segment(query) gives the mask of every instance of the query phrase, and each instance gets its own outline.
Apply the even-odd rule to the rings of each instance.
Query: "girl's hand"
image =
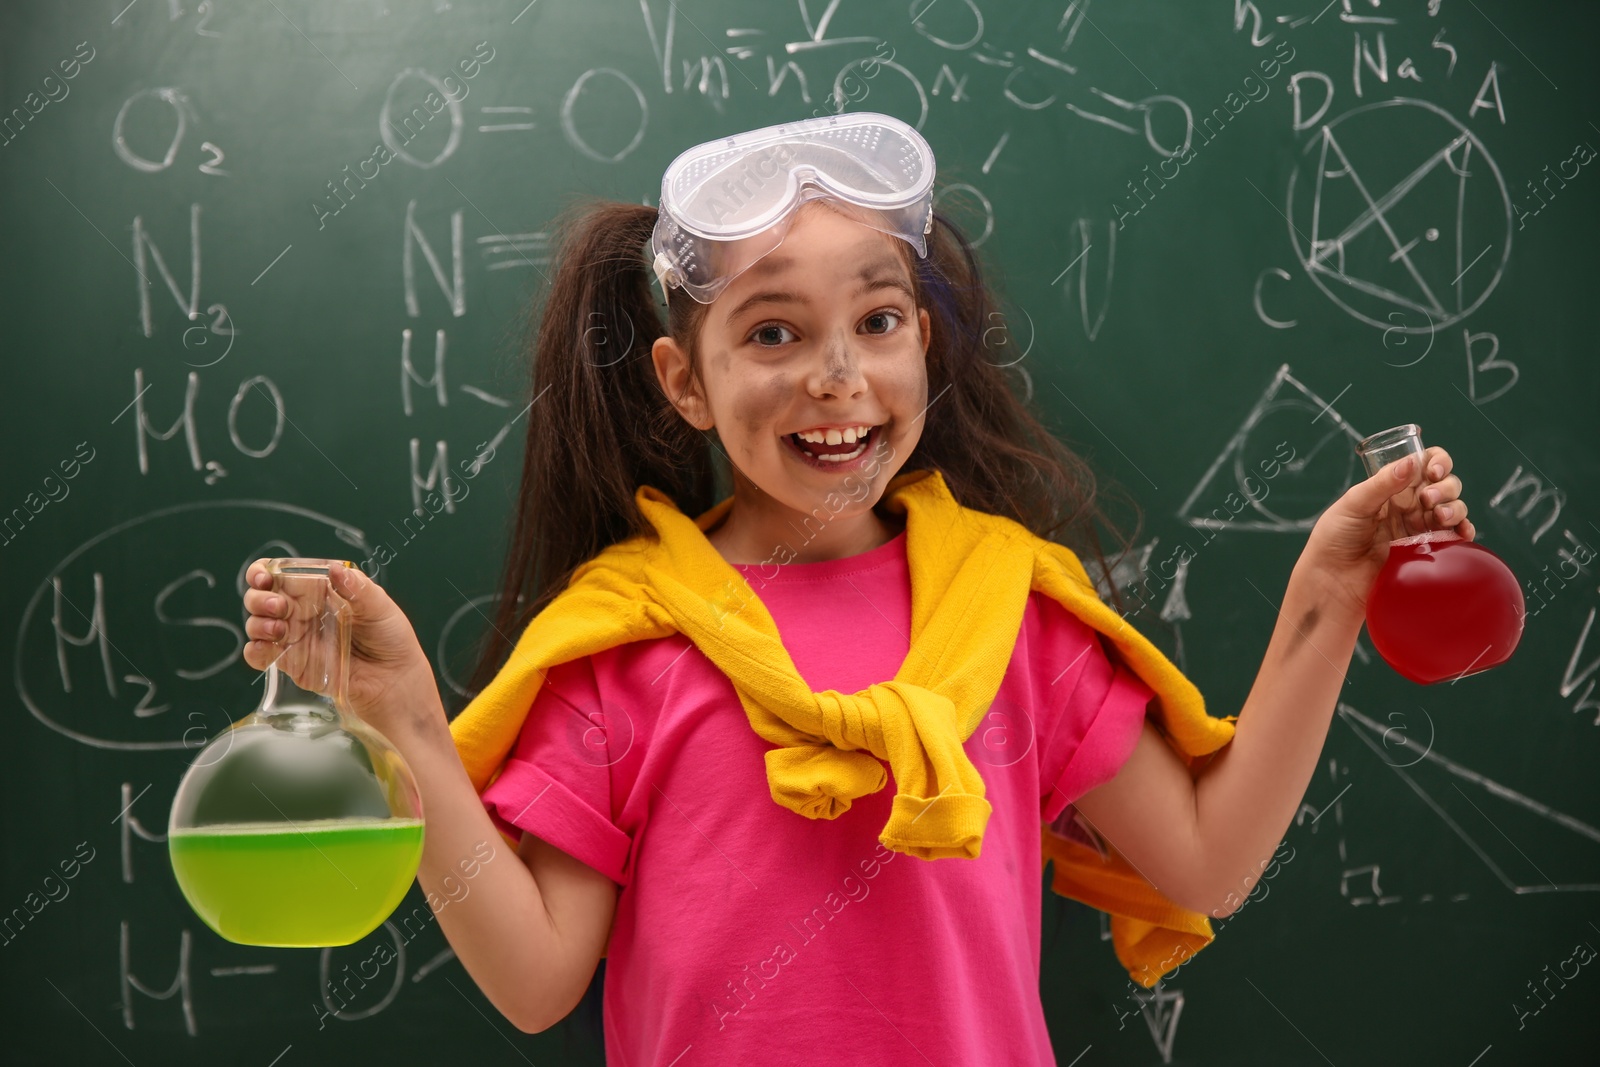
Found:
[[[1475,528],[1467,517],[1467,504],[1460,499],[1461,479],[1450,473],[1453,463],[1447,452],[1436,446],[1427,448],[1422,457],[1424,468],[1420,483],[1414,470],[1415,456],[1395,461],[1364,481],[1351,486],[1316,522],[1296,569],[1305,567],[1321,577],[1342,609],[1356,621],[1364,618],[1368,593],[1387,559],[1391,540],[1439,529],[1452,529],[1469,542],[1475,538]]]
[[[430,707],[426,697],[438,698],[432,671],[408,619],[384,590],[359,570],[334,561],[329,564],[329,578],[334,591],[350,603],[352,611],[351,652],[346,693],[354,714],[386,734],[391,726],[411,726],[420,710]],[[304,662],[290,653],[299,628],[289,594],[272,590],[273,578],[267,569],[268,559],[256,559],[247,570],[248,589],[242,599],[248,614],[244,627],[250,639],[243,651],[245,661],[259,671],[276,662],[297,684],[307,683],[294,672],[303,672]]]

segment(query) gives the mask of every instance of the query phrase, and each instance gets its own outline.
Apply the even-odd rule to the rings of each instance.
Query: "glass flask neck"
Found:
[[[267,668],[264,677],[264,691],[261,704],[256,711],[256,718],[269,723],[287,725],[290,720],[307,716],[337,724],[340,716],[336,702],[327,695],[303,688],[296,683],[274,663]]]
[[[1426,532],[1393,540],[1389,543],[1391,548],[1415,545],[1430,545],[1447,542],[1463,540],[1462,536],[1451,529],[1440,529]]]
[[[1423,471],[1425,452],[1418,424],[1403,424],[1364,438],[1357,444],[1356,449],[1369,478],[1377,475],[1386,467],[1406,457],[1415,457],[1407,482],[1392,493],[1393,506],[1405,513],[1417,504],[1419,491],[1427,483]],[[1390,540],[1391,547],[1417,543],[1418,534]]]
[[[265,670],[263,699],[256,712],[257,719],[282,724],[307,716],[337,724],[347,704],[347,681],[352,629],[350,604],[333,589],[328,573],[328,560],[283,558],[271,560],[268,569],[273,577],[273,589],[287,604],[284,620],[286,628],[277,659]]]
[[[1404,424],[1369,436],[1358,443],[1357,448],[1368,477],[1375,476],[1386,466],[1406,456],[1415,456],[1418,460],[1412,471],[1412,482],[1420,481],[1422,462],[1425,450],[1420,437],[1420,427],[1416,424]]]

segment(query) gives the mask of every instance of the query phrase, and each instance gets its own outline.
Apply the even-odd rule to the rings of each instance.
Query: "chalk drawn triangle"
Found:
[[[1447,191],[1454,192],[1456,167],[1451,154],[1469,143],[1464,133],[1435,151],[1389,189],[1375,196],[1329,126],[1324,126],[1313,214],[1312,253],[1307,262],[1308,269],[1323,271],[1325,276],[1407,307],[1443,318],[1444,310],[1416,262],[1430,245],[1419,237],[1403,241],[1401,233],[1422,233],[1426,225],[1412,227],[1401,224],[1401,212],[1408,209],[1429,214]],[[1320,232],[1323,215],[1348,216],[1353,220],[1331,239]],[[1365,265],[1361,275],[1346,270],[1346,256],[1362,242],[1369,242],[1369,254],[1356,256]],[[1434,197],[1425,186],[1432,174],[1451,186]],[[1329,200],[1338,189],[1346,203],[1337,207]],[[1410,196],[1422,184],[1423,190]]]
[[[1165,989],[1158,985],[1154,990],[1146,992],[1136,990],[1133,995],[1140,1004],[1141,1013],[1164,1063],[1170,1063],[1178,1024],[1184,1004],[1184,995],[1182,991]]]
[[[1295,532],[1310,529],[1323,510],[1362,475],[1353,448],[1363,437],[1327,402],[1292,376],[1287,363],[1282,365],[1227,444],[1178,509],[1178,516],[1197,529]],[[1273,446],[1253,440],[1252,435],[1270,427],[1288,434],[1294,451],[1287,463],[1261,468],[1273,455]],[[1308,503],[1303,491],[1287,510],[1280,503],[1268,506],[1273,494],[1292,497],[1291,485],[1308,479],[1301,476],[1309,464],[1319,461],[1315,503]],[[1223,495],[1237,494],[1244,506],[1233,515],[1228,507],[1212,507],[1209,512],[1196,502],[1209,492],[1221,504]],[[1263,469],[1278,469],[1283,473],[1263,478]]]
[[[1161,540],[1158,536],[1141,545],[1134,546],[1113,564],[1109,574],[1097,560],[1084,560],[1083,565],[1102,599],[1111,604],[1112,586],[1120,593],[1134,593],[1137,603],[1126,615],[1135,615],[1147,606],[1145,596],[1167,588],[1167,593],[1159,608],[1158,617],[1171,628],[1173,644],[1172,651],[1168,652],[1158,632],[1150,635],[1181,671],[1187,671],[1181,622],[1192,617],[1185,594],[1189,557],[1180,552],[1171,558],[1174,568],[1170,589],[1158,574],[1159,584],[1152,589],[1150,583],[1152,554]]]

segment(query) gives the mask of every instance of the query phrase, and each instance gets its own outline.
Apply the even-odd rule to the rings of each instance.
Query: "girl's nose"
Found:
[[[821,385],[832,388],[859,384],[861,379],[859,354],[854,351],[854,338],[841,333],[831,336],[823,349],[823,365],[820,375]]]

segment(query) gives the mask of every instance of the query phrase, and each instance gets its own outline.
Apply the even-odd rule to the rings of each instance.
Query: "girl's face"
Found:
[[[688,378],[687,356],[669,336],[656,340],[652,353],[660,381],[684,417],[701,431],[715,427],[735,471],[735,509],[755,537],[792,542],[804,522],[838,520],[839,530],[817,533],[819,544],[859,545],[871,509],[919,441],[928,391],[925,356],[930,337],[929,313],[915,305],[908,258],[916,253],[904,241],[864,225],[816,199],[802,203],[783,242],[733,281],[706,310],[699,338],[704,396]],[[834,453],[853,451],[842,430],[863,426],[872,427],[857,458],[841,462],[809,459],[793,438],[795,433],[834,429],[817,448]],[[690,299],[677,290],[670,299]]]

